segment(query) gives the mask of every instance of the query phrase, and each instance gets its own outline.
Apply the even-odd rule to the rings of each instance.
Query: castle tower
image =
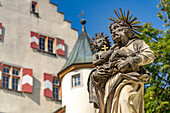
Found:
[[[92,113],[93,111],[93,109],[92,104],[89,103],[89,99],[87,88],[87,83],[89,74],[94,66],[92,63],[92,52],[89,44],[91,40],[85,29],[85,25],[86,21],[83,19],[81,20],[82,28],[82,32],[79,37],[71,52],[69,57],[67,61],[62,69],[59,73],[59,78],[61,83],[62,93],[62,106],[65,110],[66,113]]]

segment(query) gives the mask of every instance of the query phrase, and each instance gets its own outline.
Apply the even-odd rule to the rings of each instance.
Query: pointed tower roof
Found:
[[[90,46],[91,39],[90,38],[85,29],[85,25],[86,21],[87,20],[83,19],[80,21],[82,25],[82,32],[79,37],[75,45],[72,50],[72,51],[69,56],[68,59],[65,64],[61,70],[58,74],[60,74],[64,72],[65,70],[69,70],[65,73],[67,73],[72,70],[75,70],[72,68],[71,70],[69,69],[72,65],[77,66],[80,68],[87,68],[88,66],[86,65],[91,64],[92,64],[92,60],[93,56]],[[94,66],[90,66],[88,67],[92,67]]]

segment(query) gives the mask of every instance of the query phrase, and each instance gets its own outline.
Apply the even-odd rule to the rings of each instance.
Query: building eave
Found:
[[[66,109],[66,106],[59,108],[58,110],[53,113],[65,113]]]
[[[74,70],[84,68],[94,68],[95,67],[94,64],[90,63],[86,63],[84,64],[73,64],[68,67],[64,70],[58,73],[58,77],[61,85],[62,82],[62,78],[68,73]]]

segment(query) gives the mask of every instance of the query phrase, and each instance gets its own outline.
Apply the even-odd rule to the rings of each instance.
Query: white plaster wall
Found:
[[[34,15],[30,13],[31,0],[0,0],[2,5],[0,8],[0,21],[3,26],[3,37],[5,38],[0,41],[0,62],[2,61],[13,64],[22,66],[26,68],[30,68],[33,69],[33,75],[34,79],[33,84],[34,84],[33,89],[33,93],[31,94],[12,91],[0,88],[0,112],[11,113],[51,113],[61,107],[61,103],[44,97],[43,86],[44,88],[43,79],[43,74],[44,72],[53,74],[57,74],[62,67],[65,63],[67,57],[55,56],[44,53],[34,50],[30,46],[30,31],[32,31],[44,34],[48,36],[57,37],[65,40],[66,47],[68,45],[67,52],[67,56],[69,55],[76,41],[79,33],[75,30],[71,29],[71,23],[67,21],[64,21],[64,14],[57,12],[57,8],[56,5],[50,4],[48,0],[38,0],[39,12],[40,18],[35,17]]]
[[[91,103],[89,103],[89,95],[87,89],[87,80],[88,82],[89,73],[90,73],[92,69],[90,68],[82,68],[84,69],[80,69],[72,71],[68,73],[63,77],[62,82],[62,106],[66,106],[66,113],[91,113],[95,112],[93,111],[93,107]],[[73,88],[72,85],[72,76],[77,75],[75,74],[80,74],[81,82],[82,84],[78,87]]]

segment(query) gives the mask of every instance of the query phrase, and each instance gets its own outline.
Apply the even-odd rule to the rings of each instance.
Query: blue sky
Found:
[[[95,34],[93,33],[103,32],[108,35],[110,36],[109,30],[108,26],[110,25],[107,23],[112,22],[108,19],[111,15],[115,17],[116,17],[113,12],[114,9],[118,9],[119,7],[126,10],[127,12],[128,8],[130,10],[130,14],[132,14],[138,18],[139,21],[144,22],[151,22],[153,25],[153,27],[162,29],[163,21],[157,18],[157,13],[159,10],[156,6],[158,5],[159,1],[157,0],[51,0],[51,2],[57,4],[58,6],[57,10],[64,13],[65,17],[66,20],[70,20],[72,23],[72,28],[78,29],[80,34],[82,28],[80,22],[81,18],[78,17],[78,16],[84,9],[84,17],[82,18],[86,19],[87,22],[85,26],[86,26],[86,30],[87,32],[90,36],[91,37]]]

